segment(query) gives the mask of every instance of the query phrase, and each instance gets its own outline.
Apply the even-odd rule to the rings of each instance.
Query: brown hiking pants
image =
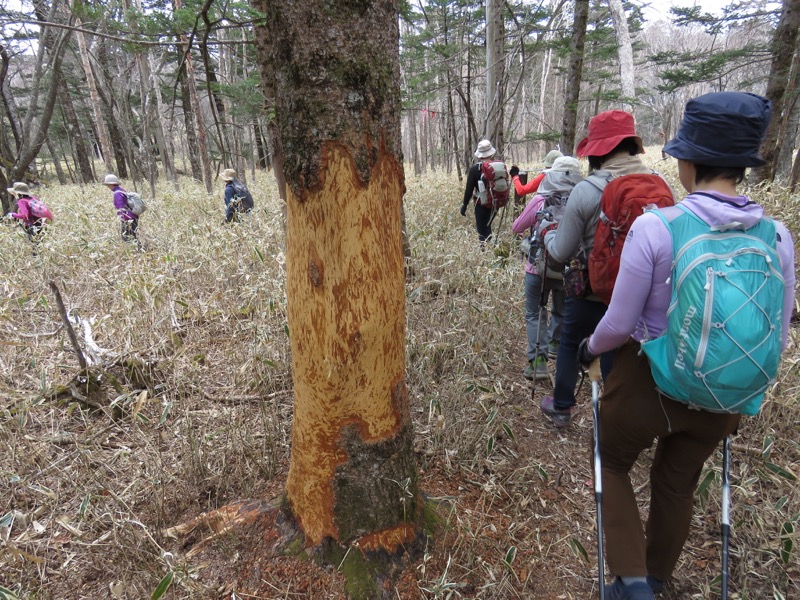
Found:
[[[603,512],[607,562],[611,573],[617,576],[644,576],[649,574],[663,581],[669,580],[688,535],[692,513],[693,497],[704,463],[725,436],[736,430],[741,416],[696,410],[659,394],[651,374],[647,358],[639,353],[640,343],[629,341],[616,352],[612,370],[605,384],[600,407],[600,448],[602,460]],[[642,526],[629,472],[641,452],[651,446],[656,437],[658,441],[650,473],[651,493],[650,509],[645,532]]]

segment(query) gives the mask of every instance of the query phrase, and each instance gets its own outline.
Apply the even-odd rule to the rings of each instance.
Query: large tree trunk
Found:
[[[772,51],[772,63],[766,93],[766,97],[772,102],[772,117],[761,147],[761,153],[767,164],[753,171],[751,178],[754,182],[770,181],[774,179],[778,153],[778,147],[781,142],[780,134],[784,120],[785,101],[792,62],[792,58],[795,52],[800,24],[800,0],[784,0],[781,18],[773,36]]]
[[[198,149],[199,148],[197,130],[192,105],[189,78],[187,74],[186,63],[183,63],[178,73],[181,95],[181,102],[183,111],[184,125],[186,132],[186,149],[189,156],[190,166],[192,174],[192,178],[198,181],[203,181],[203,171]],[[178,43],[177,46],[179,55],[185,52],[185,44]]]
[[[56,6],[51,6],[47,16],[42,11],[43,7],[36,6],[36,17],[42,24],[41,45],[38,49],[31,84],[32,94],[22,126],[20,144],[13,164],[9,170],[9,180],[14,181],[22,179],[27,169],[37,156],[47,137],[51,118],[55,108],[61,74],[61,66],[69,39],[72,33],[70,29],[57,29],[43,24],[55,21],[58,11]]]
[[[49,137],[46,142],[47,149],[50,154],[57,177],[60,185],[67,185],[67,179],[62,167],[59,156],[51,139]]]
[[[106,119],[101,110],[102,106],[95,77],[91,64],[88,47],[86,43],[84,35],[81,31],[76,31],[75,34],[77,39],[80,57],[88,89],[92,107],[95,125],[94,129],[97,133],[100,154],[106,168],[106,173],[114,173],[114,165],[112,159],[112,146],[106,124]],[[76,24],[80,27],[81,23],[79,19]]]
[[[561,147],[565,153],[574,153],[576,128],[583,66],[585,41],[589,7],[589,0],[575,0],[570,57],[567,77],[566,94],[561,137]]]
[[[61,78],[58,83],[58,97],[67,127],[69,135],[70,142],[74,156],[79,178],[82,183],[91,183],[95,180],[91,161],[79,120],[65,81]]]
[[[128,162],[128,157],[133,155],[130,148],[131,142],[128,138],[123,136],[117,124],[117,120],[119,112],[114,91],[114,85],[115,73],[112,69],[112,61],[109,55],[107,41],[99,38],[96,45],[97,62],[100,67],[100,72],[104,85],[98,86],[98,93],[109,117],[107,123],[113,151],[116,171],[112,170],[120,179],[127,179],[129,175]],[[133,171],[133,164],[130,169]]]
[[[607,0],[614,25],[617,41],[622,99],[622,106],[624,110],[633,111],[633,102],[635,98],[635,88],[634,83],[635,77],[632,44],[626,14],[621,0]]]
[[[188,106],[184,104],[184,112],[188,110],[194,121],[193,125],[196,135],[197,152],[200,163],[202,177],[198,177],[204,182],[208,194],[212,193],[212,175],[206,127],[203,121],[201,107],[197,91],[197,83],[194,71],[192,49],[183,35],[178,35],[179,41],[178,47],[180,52],[181,68],[185,70],[185,81]],[[173,0],[174,9],[179,10],[182,6],[182,0]],[[192,167],[194,172],[194,163]]]
[[[504,151],[504,146],[502,126],[503,105],[505,100],[502,93],[505,61],[503,7],[501,0],[486,0],[486,101],[486,123],[484,129],[485,135],[497,148],[500,157]]]
[[[785,108],[784,113],[785,123],[778,138],[782,141],[778,145],[775,178],[788,182],[792,167],[793,151],[800,132],[800,47],[794,54],[789,86],[784,101]]]
[[[357,541],[360,549],[395,552],[416,539],[421,508],[412,445],[413,436],[404,371],[405,308],[401,215],[404,178],[401,154],[397,0],[357,3],[344,0],[309,0],[303,3],[260,0],[253,5],[266,14],[259,55],[265,75],[274,77],[276,129],[287,198],[287,297],[294,383],[294,414],[291,462],[286,489],[288,504],[311,546],[330,540],[347,547]],[[359,23],[359,35],[353,35],[353,23]]]

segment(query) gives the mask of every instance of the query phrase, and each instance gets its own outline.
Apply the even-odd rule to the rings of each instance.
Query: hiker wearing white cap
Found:
[[[7,188],[7,192],[15,197],[17,206],[15,212],[8,213],[7,218],[18,220],[20,225],[25,231],[30,241],[36,243],[42,238],[48,223],[53,220],[53,216],[49,209],[44,202],[32,195],[29,186],[23,182],[15,182],[11,188]]]
[[[220,173],[220,177],[225,183],[224,199],[225,209],[225,222],[230,222],[238,219],[239,215],[251,212],[254,206],[253,198],[247,186],[236,178],[236,171],[230,168],[226,168]]]
[[[120,184],[118,177],[113,174],[106,174],[103,184],[107,186],[113,193],[113,200],[115,209],[121,223],[120,228],[122,240],[126,242],[134,242],[141,251],[142,246],[138,238],[138,216],[129,208],[128,201],[127,192]]]
[[[485,199],[487,182],[482,179],[481,167],[484,162],[493,160],[496,150],[488,139],[482,139],[478,144],[474,156],[479,160],[469,170],[460,213],[462,216],[466,216],[466,212],[469,201],[474,199],[476,228],[481,246],[492,236],[491,222],[496,211],[491,202],[487,204],[481,198]],[[503,170],[507,179],[507,173],[503,164]]]

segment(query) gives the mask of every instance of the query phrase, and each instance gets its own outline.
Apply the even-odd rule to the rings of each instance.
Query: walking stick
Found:
[[[727,435],[723,442],[723,460],[722,483],[722,513],[721,526],[722,548],[721,599],[728,600],[728,571],[729,555],[730,521],[729,511],[730,505],[730,483],[729,474],[730,452],[730,439]]]
[[[543,248],[544,256],[544,273],[540,274],[542,282],[539,306],[537,332],[534,361],[538,358],[541,348],[542,324],[542,317],[546,314],[547,296],[547,252],[546,247]],[[534,370],[534,376],[531,391],[531,401],[535,403],[536,378],[536,374]]]
[[[594,484],[597,513],[598,560],[599,599],[605,600],[604,553],[602,518],[602,487],[601,460],[599,442],[599,406],[601,373],[599,357],[592,362],[589,368],[589,376],[592,386],[593,434],[593,456]]]

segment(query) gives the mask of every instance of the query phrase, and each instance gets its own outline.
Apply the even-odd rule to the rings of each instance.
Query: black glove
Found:
[[[598,357],[589,350],[589,337],[585,337],[580,343],[578,349],[578,360],[583,366],[588,368],[591,363]]]
[[[463,204],[460,210],[460,214],[463,216],[467,215],[466,214],[467,206],[466,204]]]
[[[509,173],[512,178],[518,176],[518,175],[520,171],[518,167],[519,166],[513,165],[512,166],[509,171]]]

